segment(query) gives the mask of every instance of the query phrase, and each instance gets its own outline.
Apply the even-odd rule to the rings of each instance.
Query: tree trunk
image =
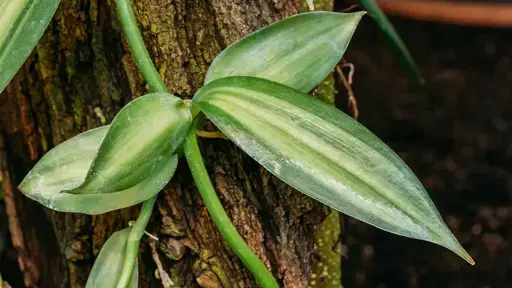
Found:
[[[51,211],[22,195],[16,187],[35,163],[52,147],[81,132],[110,122],[123,105],[147,92],[144,82],[136,67],[123,36],[113,1],[63,0],[47,31],[26,63],[0,97],[0,165],[4,183],[4,195],[12,243],[18,253],[18,261],[26,287],[83,287],[96,257],[109,235],[127,226],[129,221],[136,219],[140,205],[102,215],[92,216]],[[210,176],[227,211],[239,232],[284,287],[306,287],[311,268],[315,226],[329,213],[328,209],[284,184],[258,165],[227,140],[201,140],[201,146]],[[146,44],[168,88],[177,96],[189,99],[201,85],[209,64],[222,49],[248,33],[299,11],[299,0],[167,0],[137,0],[132,3]],[[147,230],[160,238],[157,247],[162,262],[175,284],[184,287],[257,287],[256,282],[220,236],[199,196],[184,161],[180,160],[178,171],[168,187],[161,192]],[[157,287],[161,285],[154,272],[156,268],[148,242],[144,240],[140,245],[139,278],[140,287]]]

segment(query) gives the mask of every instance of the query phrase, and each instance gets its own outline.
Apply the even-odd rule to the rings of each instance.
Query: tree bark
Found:
[[[4,183],[5,202],[12,242],[18,253],[18,261],[26,287],[83,287],[96,257],[109,235],[127,226],[138,214],[139,206],[95,216],[51,211],[22,195],[16,187],[35,163],[52,147],[81,132],[110,122],[123,105],[147,92],[144,82],[136,67],[121,31],[113,1],[63,0],[53,20],[33,53],[0,97],[0,165]],[[311,268],[315,226],[330,212],[326,207],[290,188],[254,162],[229,141],[203,139],[201,145],[210,176],[225,207],[234,224],[253,250],[284,287],[306,287]],[[209,64],[220,51],[241,37],[282,18],[297,13],[300,8],[299,0],[137,0],[132,3],[147,46],[168,88],[177,96],[189,99],[201,85]],[[179,168],[170,185],[160,193],[148,230],[159,237],[157,247],[161,261],[174,282],[181,287],[257,287],[256,282],[220,236],[200,198],[184,161],[180,161]],[[157,287],[161,285],[154,272],[156,268],[148,242],[144,240],[140,245],[139,278],[140,287]]]

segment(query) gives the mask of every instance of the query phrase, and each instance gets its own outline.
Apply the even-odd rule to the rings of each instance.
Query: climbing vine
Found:
[[[18,186],[23,194],[54,210],[95,215],[143,203],[138,219],[132,225],[112,234],[101,250],[87,282],[87,287],[137,287],[137,252],[158,194],[174,175],[180,156],[185,158],[203,200],[221,235],[262,287],[278,287],[279,283],[270,270],[249,247],[232,224],[217,195],[203,161],[196,136],[225,138],[233,142],[270,172],[292,187],[338,211],[395,234],[436,243],[451,250],[470,263],[474,262],[447,228],[422,185],[406,165],[389,147],[358,122],[335,108],[305,94],[319,85],[330,74],[341,59],[364,12],[347,13],[309,12],[289,17],[248,35],[228,47],[217,56],[209,68],[202,86],[191,99],[182,99],[170,94],[146,49],[129,0],[116,0],[118,15],[134,59],[151,92],[128,103],[109,124],[80,134],[53,148],[37,163]],[[48,0],[45,6],[36,1],[26,0],[17,2],[0,2],[0,46],[0,64],[8,69],[0,70],[0,89],[4,88],[37,42],[60,2]],[[334,234],[331,227],[338,225],[333,212],[320,237],[326,239]],[[218,132],[201,131],[206,117],[218,127]],[[319,244],[320,253],[328,256],[330,248]],[[316,269],[310,280],[312,286],[317,274]]]

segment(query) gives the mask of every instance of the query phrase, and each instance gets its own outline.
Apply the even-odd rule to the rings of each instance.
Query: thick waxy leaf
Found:
[[[367,129],[341,111],[286,86],[263,79],[250,77],[229,77],[214,81],[197,92],[192,103],[192,108],[201,110],[214,122],[221,131],[268,170],[296,189],[342,212],[387,231],[401,235],[437,243],[453,251],[472,264],[471,259],[448,229],[419,181],[403,161],[389,148]]]
[[[56,10],[60,1],[58,0],[0,0],[0,91],[1,93],[7,84],[17,72],[38,42]]]
[[[309,12],[289,17],[249,35],[231,45],[215,58],[206,75],[205,83],[228,76],[253,76],[268,79],[288,86],[307,93],[320,83],[333,69],[340,60],[345,51],[357,25],[365,12],[349,13],[317,12]]]
[[[92,214],[99,214],[137,204],[157,194],[168,182],[172,176],[177,165],[177,156],[170,157],[157,168],[157,172],[148,177],[136,185],[125,190],[106,194],[73,194],[66,192],[77,187],[83,182],[103,140],[110,126],[104,126],[78,135],[62,143],[48,152],[35,166],[20,184],[19,188],[26,196],[39,202],[49,208],[59,211]]]
[[[166,163],[183,140],[191,124],[192,118],[189,110],[179,98],[165,93],[155,93],[143,96],[129,103],[116,115],[92,165],[85,181],[81,186],[70,192],[76,194],[109,193],[127,189],[146,179],[149,175],[153,175],[163,163]]]
[[[125,252],[126,245],[128,240],[131,228],[127,228],[120,231],[113,233],[105,243],[96,259],[87,281],[86,288],[108,288],[117,287],[117,282],[121,273]],[[136,263],[130,282],[127,287],[134,288],[138,288],[138,263]]]

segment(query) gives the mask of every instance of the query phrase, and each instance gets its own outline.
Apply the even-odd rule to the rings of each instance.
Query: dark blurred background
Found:
[[[343,239],[346,250],[343,272],[344,287],[512,287],[512,248],[510,242],[512,235],[512,138],[511,130],[512,112],[512,28],[471,27],[418,21],[413,19],[390,17],[427,80],[428,92],[420,93],[401,66],[397,57],[389,47],[382,33],[376,27],[368,16],[358,28],[345,58],[355,64],[354,93],[359,103],[360,121],[392,147],[410,166],[424,184],[446,222],[462,244],[477,262],[474,268],[445,249],[430,243],[412,240],[386,233],[353,219],[345,218],[345,235]],[[344,88],[336,100],[341,109],[347,110]],[[338,11],[350,5],[338,0],[335,7]]]

